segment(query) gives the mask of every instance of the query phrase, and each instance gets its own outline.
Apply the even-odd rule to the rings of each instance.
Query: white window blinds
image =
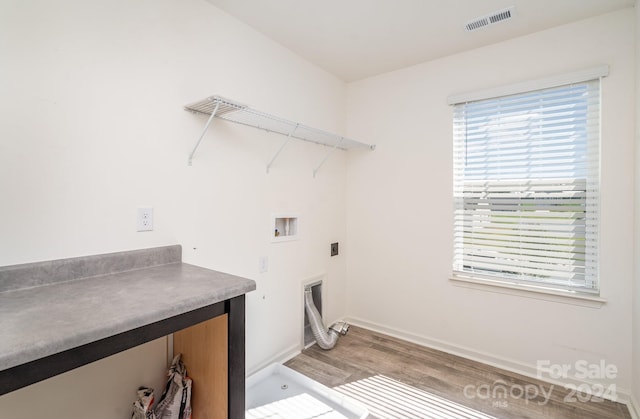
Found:
[[[587,292],[598,293],[598,216],[600,105],[600,80],[590,81],[454,105],[454,275],[488,279]]]

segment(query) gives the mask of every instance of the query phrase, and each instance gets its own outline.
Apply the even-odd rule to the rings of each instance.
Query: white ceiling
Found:
[[[634,5],[635,0],[323,0],[319,1],[301,0],[206,0],[310,61],[346,81],[353,81],[467,50]],[[473,19],[512,6],[516,7],[514,18],[473,32],[465,32],[464,25]]]

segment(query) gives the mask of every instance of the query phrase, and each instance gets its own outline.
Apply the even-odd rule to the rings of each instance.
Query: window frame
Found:
[[[601,79],[608,74],[608,66],[604,65],[568,74],[485,90],[449,96],[448,101],[449,105],[461,105],[471,102],[478,102],[486,100],[498,99],[505,96],[533,93],[547,89],[560,88],[568,85],[585,83],[598,79],[598,87],[599,105],[602,87]],[[595,270],[595,282],[590,288],[585,278],[585,286],[571,286],[569,281],[550,281],[542,280],[530,281],[522,278],[499,275],[486,275],[486,271],[475,272],[456,269],[456,263],[460,268],[460,261],[455,262],[457,251],[454,247],[454,262],[452,278],[475,284],[495,285],[501,287],[512,287],[516,289],[529,289],[551,294],[560,293],[582,294],[587,298],[592,298],[599,301],[600,289],[597,264]],[[600,155],[600,132],[598,132],[598,160]],[[454,173],[459,162],[454,154]],[[454,178],[454,194],[456,187],[459,188],[458,180]],[[599,206],[597,207],[596,220],[599,226]],[[460,201],[453,204],[458,212]],[[459,227],[454,227],[454,235],[459,233]],[[596,226],[596,235],[595,239],[596,245],[599,240]],[[600,114],[598,113],[598,124],[600,124]],[[481,180],[489,183],[489,178]],[[502,182],[494,179],[491,182]],[[591,182],[585,179],[584,184]],[[459,242],[454,239],[454,245]],[[599,181],[599,176],[595,178]],[[456,199],[460,199],[459,195]]]

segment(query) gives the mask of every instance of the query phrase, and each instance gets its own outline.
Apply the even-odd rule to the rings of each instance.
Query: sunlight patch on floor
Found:
[[[306,393],[280,400],[247,410],[244,419],[312,419],[347,419],[347,417],[336,411],[331,407]]]
[[[408,385],[382,375],[381,374],[333,388],[365,405],[371,414],[379,418],[435,418],[458,419],[495,419],[494,417]]]

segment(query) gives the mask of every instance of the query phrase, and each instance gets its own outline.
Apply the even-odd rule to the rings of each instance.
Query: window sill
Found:
[[[454,285],[483,291],[500,293],[561,303],[576,305],[593,308],[601,308],[607,301],[606,299],[592,295],[569,291],[564,291],[532,286],[515,284],[476,278],[469,276],[461,276],[452,274],[450,278]]]

